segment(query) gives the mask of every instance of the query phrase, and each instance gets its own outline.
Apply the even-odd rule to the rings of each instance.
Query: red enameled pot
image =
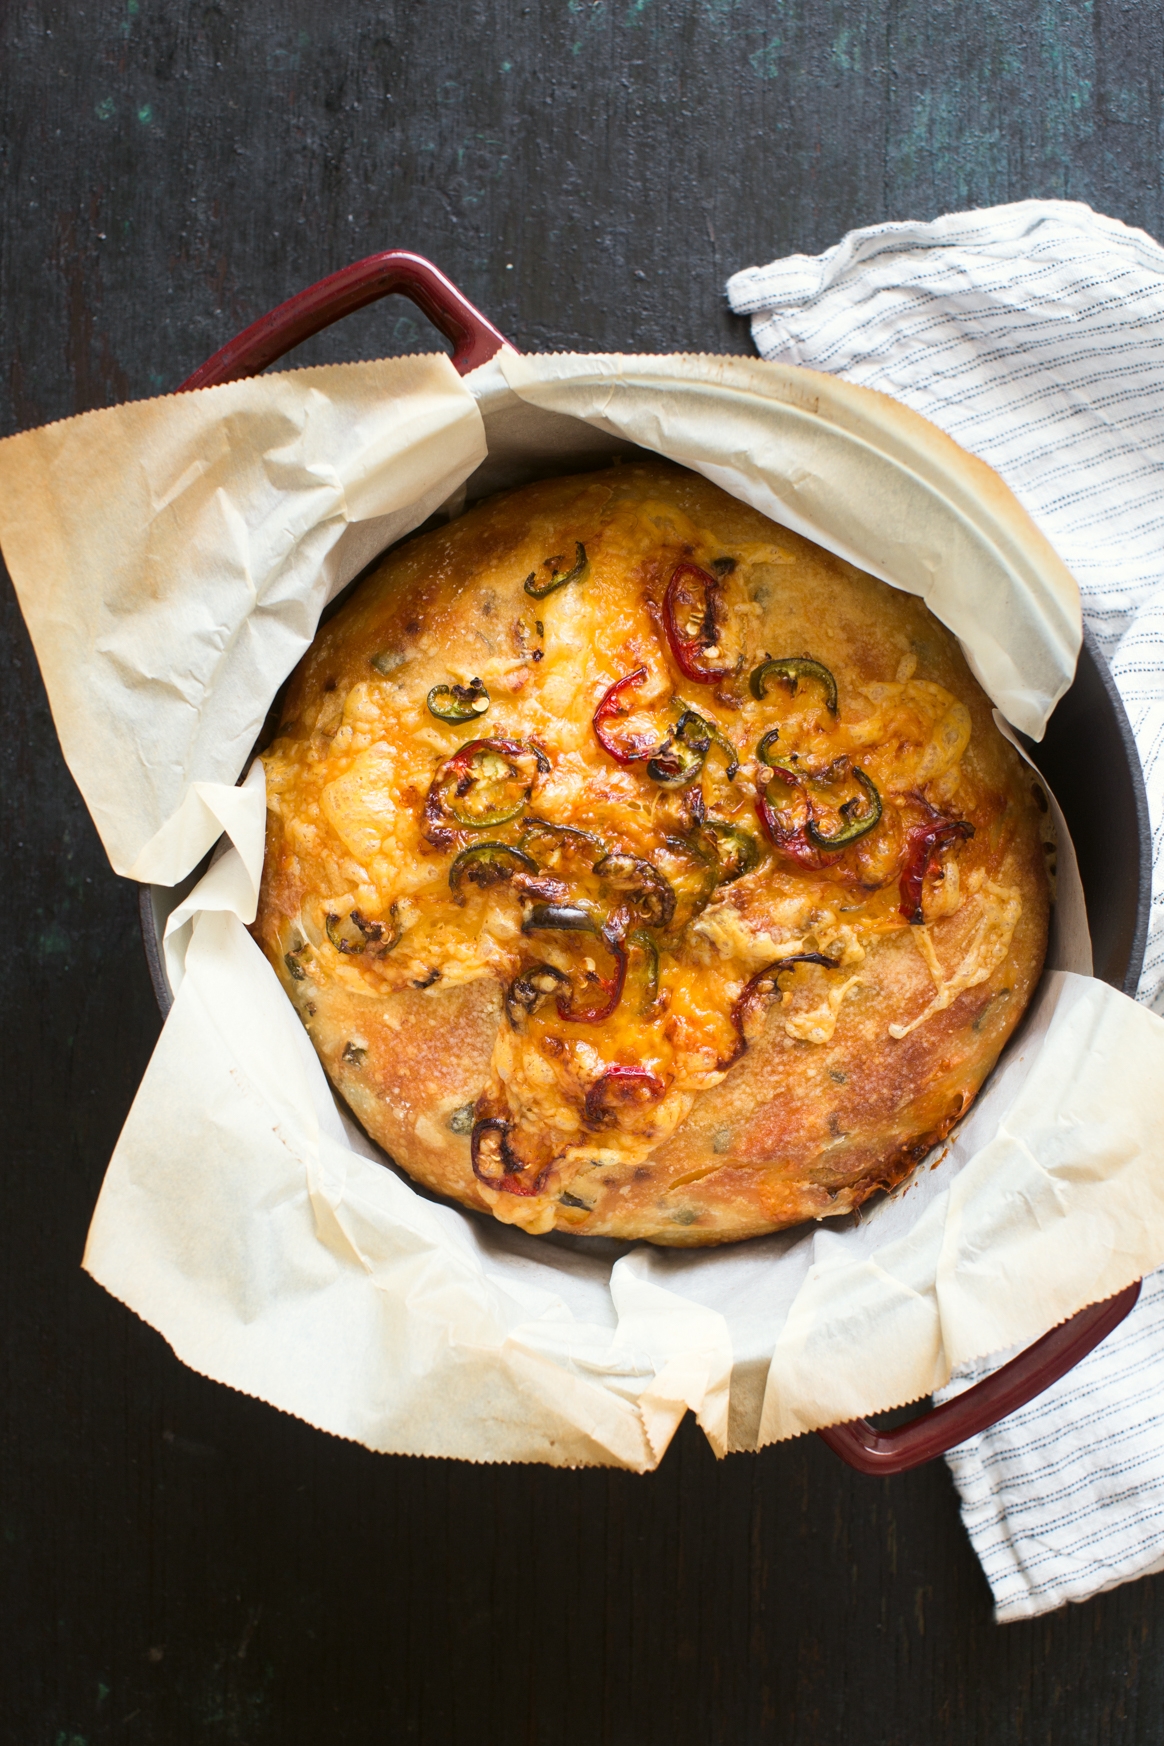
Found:
[[[1136,989],[1143,958],[1151,884],[1151,840],[1142,774],[1130,726],[1103,657],[1086,635],[1075,682],[1054,713],[1044,743],[1030,750],[1064,808],[1080,864],[1098,975],[1130,994]],[[299,344],[346,315],[394,292],[409,297],[453,345],[452,364],[462,376],[483,364],[508,342],[432,263],[410,252],[391,250],[368,257],[321,280],[257,320],[218,351],[181,385],[182,392],[256,375]],[[1092,1305],[1049,1332],[993,1374],[951,1400],[885,1432],[862,1419],[822,1429],[817,1434],[848,1464],[866,1474],[896,1474],[935,1458],[1020,1408],[1066,1373],[1124,1319],[1138,1300],[1138,1281],[1109,1300]],[[142,893],[143,932],[152,979],[163,1013],[173,1001],[162,963],[151,892]],[[1106,794],[1102,822],[1087,808],[1087,795]]]

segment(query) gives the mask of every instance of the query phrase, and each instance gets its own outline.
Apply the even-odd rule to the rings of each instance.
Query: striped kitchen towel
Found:
[[[1080,585],[1085,618],[1110,662],[1140,747],[1153,828],[1153,905],[1139,999],[1164,1013],[1164,249],[1145,234],[1073,202],[1026,201],[921,223],[891,223],[854,231],[819,257],[793,256],[735,274],[726,287],[733,310],[751,315],[754,340],[762,356],[833,372],[891,395],[916,409],[998,470],[1070,567]],[[1133,1315],[1086,1360],[1032,1405],[952,1452],[949,1462],[962,1499],[962,1516],[992,1588],[999,1621],[1037,1615],[1164,1567],[1164,1274],[1148,1280]],[[1004,1354],[954,1380],[943,1398],[998,1365]]]

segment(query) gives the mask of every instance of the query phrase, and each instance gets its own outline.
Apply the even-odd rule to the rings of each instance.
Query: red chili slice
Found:
[[[673,657],[685,677],[695,683],[712,684],[728,678],[735,669],[731,666],[707,666],[704,659],[713,651],[718,655],[721,583],[718,578],[694,563],[685,563],[678,566],[672,574],[664,597],[663,616],[666,633]]]
[[[560,995],[556,1002],[559,1017],[568,1021],[584,1023],[599,1023],[610,1017],[617,1008],[623,996],[628,964],[625,936],[631,918],[629,909],[619,907],[601,927],[589,913],[577,906],[546,904],[535,904],[522,926],[523,933],[551,930],[589,933],[601,938],[614,959],[615,969],[613,978],[601,980],[600,985],[604,998],[598,1008],[576,1010],[568,996]]]
[[[615,1066],[608,1069],[590,1086],[585,1099],[585,1119],[588,1125],[595,1127],[603,1125],[615,1117],[616,1111],[611,1106],[618,1103],[637,1104],[657,1102],[664,1095],[665,1085],[655,1074],[644,1068],[632,1066]]]
[[[612,1016],[622,1000],[628,967],[628,956],[623,937],[626,926],[619,920],[623,912],[617,912],[616,917],[602,927],[602,939],[615,960],[614,977],[601,981],[601,988],[605,997],[600,1007],[576,1010],[568,996],[559,996],[556,1003],[558,1014],[564,1020],[581,1023],[600,1023]]]
[[[474,1124],[471,1137],[471,1160],[474,1173],[481,1182],[495,1190],[527,1197],[537,1195],[543,1188],[551,1166],[546,1166],[533,1178],[524,1176],[525,1166],[513,1153],[508,1143],[508,1136],[511,1126],[509,1122],[496,1117],[479,1120]],[[487,1175],[481,1166],[481,1143],[484,1136],[491,1132],[499,1134],[498,1157],[504,1168],[503,1174],[497,1177]]]
[[[823,851],[811,842],[807,834],[807,826],[812,817],[811,805],[803,786],[792,771],[781,765],[774,765],[769,777],[757,781],[756,813],[765,834],[771,844],[807,870],[820,871],[834,864],[840,857],[838,852]],[[802,823],[792,828],[782,826],[768,796],[773,779],[783,781],[803,799],[805,816]]]
[[[731,1059],[737,1059],[748,1047],[746,1026],[760,1002],[766,1003],[776,994],[779,975],[801,963],[815,964],[828,969],[838,969],[838,962],[820,953],[804,953],[777,960],[752,977],[733,1006],[732,1019],[740,1039]]]
[[[909,833],[906,861],[898,883],[901,895],[900,913],[912,926],[924,923],[922,903],[925,879],[937,855],[944,846],[958,838],[968,839],[974,835],[974,827],[969,821],[940,818]]]
[[[611,738],[607,731],[607,724],[615,721],[631,711],[629,701],[624,701],[623,694],[630,688],[639,686],[648,675],[645,666],[640,668],[614,682],[603,695],[593,715],[592,724],[595,735],[603,749],[618,763],[625,766],[656,755],[662,748],[660,744],[642,735],[631,735],[620,744]]]

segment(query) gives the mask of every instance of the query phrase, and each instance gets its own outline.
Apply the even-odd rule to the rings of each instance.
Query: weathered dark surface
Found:
[[[28,641],[6,588],[3,761],[5,966],[2,1185],[0,1738],[17,1746],[446,1743],[783,1744],[1125,1746],[1164,1739],[1164,1580],[1149,1580],[1033,1625],[997,1629],[942,1466],[886,1483],[853,1477],[813,1439],[716,1466],[697,1431],[684,1430],[656,1476],[493,1469],[370,1456],[199,1379],[78,1271],[84,1232],[105,1162],[159,1027],[136,934],[134,892],[113,878],[59,756]],[[850,225],[1038,194],[1077,198],[1164,234],[1160,169],[1164,16],[1153,0],[771,0],[482,0],[456,4],[42,3],[0,4],[4,166],[0,223],[0,433],[173,385],[239,327],[298,287],[375,248],[406,245],[434,257],[522,348],[749,349],[719,295],[727,272],[773,254],[828,246]],[[409,305],[392,302],[303,349],[303,361],[421,348],[429,342]]]

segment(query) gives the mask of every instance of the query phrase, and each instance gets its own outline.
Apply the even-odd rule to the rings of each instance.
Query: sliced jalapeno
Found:
[[[715,684],[731,676],[734,666],[721,664],[724,652],[719,642],[724,621],[720,578],[692,563],[686,562],[677,566],[670,579],[663,601],[663,623],[670,648],[677,665],[686,678],[696,683]]]
[[[662,786],[670,788],[683,787],[695,780],[701,773],[716,731],[698,712],[685,708],[675,727],[647,765],[648,775]]]
[[[732,883],[755,869],[761,858],[760,846],[752,834],[733,824],[709,817],[705,822],[705,829],[712,837],[719,869],[717,884],[723,885]]]
[[[375,653],[369,657],[369,664],[379,673],[383,676],[388,676],[407,662],[407,654],[397,649],[385,649]]]
[[[588,910],[576,905],[549,903],[535,903],[522,923],[522,931],[526,933],[543,930],[584,932],[600,936],[602,930],[598,921]]]
[[[668,881],[648,862],[630,855],[616,852],[602,857],[593,867],[593,872],[608,885],[627,899],[647,926],[664,928],[669,925],[676,907],[675,893]]]
[[[666,743],[658,755],[648,762],[647,773],[659,785],[666,788],[681,788],[696,780],[701,773],[705,755],[676,738]]]
[[[547,904],[535,904],[524,921],[522,931],[527,933],[542,930],[583,932],[600,938],[614,960],[614,974],[607,979],[597,979],[603,1000],[598,1007],[577,1009],[570,998],[559,995],[556,1005],[559,1016],[566,1020],[583,1023],[598,1023],[611,1016],[621,1001],[626,975],[628,958],[624,938],[626,911],[620,911],[601,927],[589,912],[578,906]]]
[[[772,756],[772,750],[778,741],[780,736],[778,728],[774,728],[763,736],[757,746],[756,757],[759,763],[772,766],[777,760]]]
[[[764,699],[769,678],[777,678],[786,683],[794,695],[802,679],[814,679],[824,687],[826,705],[830,713],[836,715],[838,711],[838,694],[836,681],[830,670],[814,658],[805,656],[767,659],[753,670],[749,682],[751,693],[758,700]]]
[[[456,856],[449,870],[449,885],[454,892],[458,892],[465,881],[483,888],[507,881],[517,872],[536,874],[538,870],[536,862],[521,850],[499,842],[483,842],[465,848]]]
[[[860,798],[853,798],[843,803],[839,809],[843,822],[839,830],[830,834],[821,831],[813,818],[809,818],[805,827],[807,837],[816,847],[829,851],[844,848],[857,841],[875,828],[882,815],[882,801],[875,784],[863,769],[854,765],[852,775],[864,792],[866,806],[862,812]]]
[[[527,1165],[514,1154],[509,1144],[510,1123],[496,1116],[476,1120],[471,1133],[471,1161],[473,1170],[479,1181],[495,1190],[527,1197],[541,1193],[551,1166],[545,1166],[536,1176],[529,1174]]]
[[[478,830],[500,826],[521,814],[534,785],[513,762],[514,758],[533,755],[541,772],[549,771],[549,759],[535,746],[500,738],[470,741],[446,761],[431,787],[425,810],[426,836],[439,846],[447,846],[450,833],[440,825],[439,812],[443,808],[462,828]]]
[[[462,724],[483,715],[490,707],[490,696],[482,681],[475,676],[467,686],[458,684],[438,684],[430,690],[427,697],[427,709],[437,719],[450,724]]]
[[[394,902],[390,908],[388,921],[368,920],[357,907],[344,916],[329,912],[324,919],[328,938],[335,949],[343,955],[358,955],[368,952],[375,957],[384,956],[398,944],[402,931],[398,923],[397,906]]]
[[[555,567],[564,562],[563,558],[557,557],[545,560],[542,567],[550,571],[549,580],[541,584],[537,583],[537,572],[532,572],[524,581],[524,591],[532,597],[540,600],[568,584],[584,580],[588,572],[589,566],[584,546],[580,541],[576,543],[576,555],[573,567],[567,571],[560,571]]]
[[[667,747],[669,739],[658,745],[653,736],[631,735],[621,742],[612,736],[611,725],[633,710],[629,692],[639,687],[648,677],[647,669],[641,666],[614,682],[604,693],[593,714],[592,727],[599,744],[618,763],[625,766],[659,754]]]
[[[600,837],[586,830],[571,826],[560,825],[536,816],[530,816],[523,823],[520,841],[521,848],[536,859],[539,869],[556,868],[564,860],[585,856],[589,865],[596,853],[605,854],[605,846]]]
[[[551,965],[543,963],[532,967],[519,975],[506,991],[505,1004],[507,1014],[514,1029],[520,1029],[525,1018],[533,1014],[547,997],[569,988],[570,980],[565,973]]]
[[[739,769],[739,759],[735,747],[715,721],[681,699],[676,699],[682,704],[684,715],[693,717],[702,733],[709,741],[708,751],[713,744],[723,753],[727,764],[726,775],[729,780],[733,780]],[[689,730],[687,738],[691,738],[693,733]],[[679,724],[683,726],[683,716]]]
[[[666,866],[668,859],[675,865],[668,867],[667,877],[676,895],[677,903],[671,926],[673,931],[680,931],[696,918],[710,900],[718,882],[718,861],[712,852],[691,840],[668,837],[659,853]]]
[[[905,863],[899,881],[901,900],[899,913],[914,926],[924,922],[923,900],[925,880],[934,861],[943,849],[959,839],[966,840],[974,836],[974,827],[968,820],[957,820],[940,815],[910,834]]]
[[[768,776],[757,783],[756,811],[765,835],[774,847],[808,870],[820,871],[832,864],[836,857],[809,840],[807,827],[812,815],[811,805],[804,784],[805,774],[788,760],[775,758],[768,754]]]

